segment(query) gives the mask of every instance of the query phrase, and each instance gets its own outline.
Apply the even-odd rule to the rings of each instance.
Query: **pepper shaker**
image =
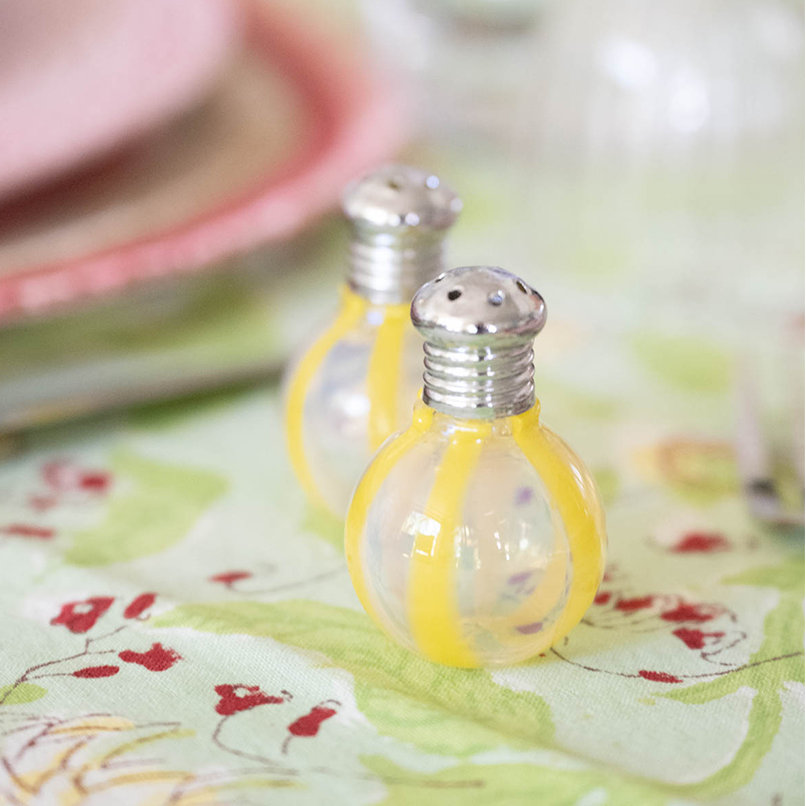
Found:
[[[446,233],[454,223],[462,206],[459,197],[436,175],[410,166],[386,165],[347,187],[342,206],[351,231],[347,277],[341,292],[341,308],[330,326],[321,334],[293,368],[288,379],[285,410],[287,448],[296,474],[311,502],[342,519],[353,488],[370,457],[382,442],[410,418],[412,401],[421,383],[419,367],[423,342],[409,322],[409,306],[416,289],[442,271]]]
[[[578,623],[591,603],[602,578],[606,538],[603,506],[593,476],[568,446],[539,422],[539,403],[535,398],[533,341],[547,319],[543,297],[517,277],[496,267],[466,267],[447,272],[420,288],[411,305],[411,319],[425,340],[424,389],[410,428],[383,444],[355,489],[346,520],[345,550],[353,585],[364,607],[388,636],[433,661],[461,668],[515,663],[537,655],[565,636]]]

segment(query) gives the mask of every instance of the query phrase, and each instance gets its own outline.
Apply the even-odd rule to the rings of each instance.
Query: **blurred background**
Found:
[[[0,4],[0,429],[6,434],[94,412],[245,383],[271,381],[316,321],[335,308],[346,240],[337,210],[339,192],[347,180],[387,159],[410,162],[442,174],[464,197],[465,208],[450,245],[450,263],[493,263],[526,277],[547,299],[550,325],[537,343],[538,385],[561,417],[645,395],[637,373],[656,372],[672,408],[691,407],[691,423],[701,424],[709,393],[744,378],[754,389],[781,438],[800,447],[802,419],[804,260],[803,6],[791,0],[151,0],[30,0]],[[716,405],[710,418],[728,437],[736,427]]]

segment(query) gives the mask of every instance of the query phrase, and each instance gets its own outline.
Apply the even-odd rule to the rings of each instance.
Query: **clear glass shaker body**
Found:
[[[353,583],[365,608],[390,638],[436,662],[467,667],[517,663],[544,651],[578,623],[594,596],[602,577],[606,541],[603,509],[594,481],[583,464],[565,443],[538,423],[539,403],[523,414],[489,421],[459,419],[417,403],[413,425],[384,444],[356,488],[347,519],[346,552]]]
[[[409,322],[409,305],[375,305],[346,288],[342,292],[342,308],[330,327],[291,365],[285,382],[287,441],[295,472],[312,502],[340,518],[344,517],[353,488],[374,452],[389,435],[410,421],[412,404],[422,383],[422,339]]]

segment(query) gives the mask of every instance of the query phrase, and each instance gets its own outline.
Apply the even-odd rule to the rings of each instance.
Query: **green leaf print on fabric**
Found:
[[[803,594],[804,586],[804,557],[800,557],[776,566],[763,566],[752,568],[740,573],[724,579],[722,584],[735,584],[766,587],[773,587],[786,592],[795,592]]]
[[[611,467],[602,467],[593,469],[593,474],[605,505],[612,504],[618,496],[620,489],[620,479],[617,471]]]
[[[343,553],[344,547],[344,521],[321,508],[316,507],[306,503],[305,513],[301,526],[302,531],[312,533],[328,542]]]
[[[587,793],[596,794],[590,801],[600,806],[665,806],[669,797],[647,785],[622,778],[616,773],[593,770],[559,769],[535,764],[460,765],[435,773],[419,773],[401,768],[379,755],[360,758],[368,769],[384,777],[389,794],[378,806],[407,806],[415,801],[420,806],[566,806],[580,802]]]
[[[570,386],[560,382],[548,375],[536,374],[535,379],[535,384],[542,406],[541,410],[542,418],[551,420],[554,412],[562,412],[563,416],[596,420],[612,420],[617,416],[619,411],[618,402],[613,398],[593,393],[589,390]]]
[[[520,747],[546,745],[554,739],[554,728],[549,708],[542,698],[530,692],[519,692],[497,685],[486,671],[453,669],[433,664],[395,645],[384,636],[364,613],[311,601],[298,600],[274,603],[232,602],[183,605],[155,619],[155,627],[188,627],[206,633],[263,636],[303,649],[321,652],[332,664],[353,674],[357,705],[381,733],[415,745],[429,753],[464,756],[501,746]]]
[[[690,336],[670,336],[649,332],[641,332],[634,335],[632,340],[633,350],[640,364],[646,369],[672,387],[685,391],[699,393],[722,393],[728,389],[731,378],[731,365],[728,353],[713,343]]]
[[[657,695],[692,705],[699,705],[733,694],[745,686],[755,690],[749,715],[746,738],[730,763],[705,780],[676,790],[701,797],[717,797],[733,791],[750,782],[770,749],[780,727],[782,716],[782,705],[779,692],[786,682],[804,682],[804,663],[801,639],[803,632],[803,610],[800,597],[784,595],[777,606],[766,616],[764,627],[764,640],[760,648],[750,658],[745,668],[683,689]]]
[[[210,471],[171,464],[139,456],[129,451],[121,451],[113,456],[112,469],[124,489],[110,501],[104,520],[95,527],[76,533],[64,559],[69,563],[81,566],[97,566],[127,561],[162,551],[181,540],[206,508],[226,491],[226,479]]]
[[[500,729],[478,724],[466,715],[456,715],[445,712],[442,707],[430,702],[422,702],[400,692],[356,681],[355,688],[355,699],[363,714],[373,723],[380,733],[414,745],[424,752],[440,755],[466,757],[504,745],[514,749],[527,749],[536,743],[516,737],[502,737]]]
[[[25,682],[14,688],[13,684],[0,687],[0,707],[4,706],[29,703],[40,699],[47,694],[47,690],[44,688],[35,684]]]

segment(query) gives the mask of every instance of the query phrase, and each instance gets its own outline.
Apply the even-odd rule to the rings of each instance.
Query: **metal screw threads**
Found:
[[[436,276],[443,268],[444,237],[461,210],[462,203],[458,196],[435,175],[410,166],[388,165],[368,174],[346,188],[341,206],[351,228],[350,261],[347,281],[352,290],[376,304],[408,303],[421,285]]]
[[[535,403],[533,341],[546,322],[546,307],[542,296],[517,277],[497,267],[474,266],[454,269],[423,285],[414,297],[411,307],[412,322],[425,340],[425,364],[423,402],[438,411],[461,418],[488,419],[516,415],[527,411]]]

